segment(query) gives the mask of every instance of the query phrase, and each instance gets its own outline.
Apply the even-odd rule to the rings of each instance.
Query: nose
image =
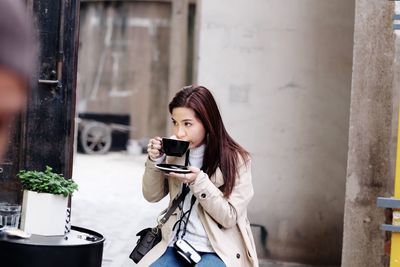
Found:
[[[182,127],[178,127],[176,135],[178,139],[183,139],[183,136],[184,138],[186,134],[184,129]]]

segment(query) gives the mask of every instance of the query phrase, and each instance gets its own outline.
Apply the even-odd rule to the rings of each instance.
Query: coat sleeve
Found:
[[[159,170],[155,167],[154,162],[147,158],[145,165],[145,171],[143,176],[142,185],[142,189],[143,195],[146,200],[150,202],[157,202],[164,198],[169,192],[167,179],[166,179],[164,173]]]
[[[240,217],[246,216],[247,211],[247,207],[254,194],[252,183],[251,168],[251,162],[250,160],[240,165],[238,174],[235,180],[235,185],[231,194],[228,198],[224,197],[222,192],[218,189],[204,172],[201,171],[194,184],[190,186],[191,190],[198,200],[200,204],[209,215],[218,223],[227,228],[235,226]]]

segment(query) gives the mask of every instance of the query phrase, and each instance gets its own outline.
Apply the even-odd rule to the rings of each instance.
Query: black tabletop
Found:
[[[71,231],[64,236],[50,236],[32,235],[27,239],[16,238],[8,236],[3,232],[0,237],[0,266],[15,267],[101,267],[104,241],[104,237],[100,234],[91,230],[79,227],[72,226]]]
[[[72,226],[71,231],[67,234],[63,236],[51,236],[33,235],[29,238],[25,239],[16,237],[9,236],[4,233],[0,234],[0,242],[10,242],[23,245],[44,246],[77,246],[92,245],[93,243],[102,242],[104,241],[104,237],[100,234],[94,231],[80,227]]]

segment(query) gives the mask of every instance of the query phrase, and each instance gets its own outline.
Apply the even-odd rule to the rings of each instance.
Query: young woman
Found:
[[[187,86],[177,93],[169,105],[174,135],[176,139],[189,141],[189,168],[191,172],[185,174],[172,172],[165,174],[156,168],[154,164],[165,163],[184,165],[185,157],[170,157],[163,154],[161,137],[155,137],[150,140],[148,146],[148,158],[143,179],[143,195],[150,202],[156,202],[169,195],[171,201],[182,192],[183,185],[187,185],[190,190],[185,197],[184,201],[162,228],[162,241],[144,256],[138,265],[155,267],[166,266],[188,266],[183,258],[175,251],[174,244],[177,239],[183,239],[193,247],[202,258],[196,266],[224,266],[233,267],[258,266],[258,262],[254,242],[247,216],[247,207],[253,195],[253,188],[251,178],[251,165],[249,153],[231,138],[225,128],[215,100],[209,90],[202,86]]]

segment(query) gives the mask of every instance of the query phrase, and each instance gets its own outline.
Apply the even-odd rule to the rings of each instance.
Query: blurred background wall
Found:
[[[145,2],[108,1],[83,2],[81,6],[81,18],[79,76],[78,112],[92,112],[122,114],[129,114],[134,124],[134,129],[131,133],[131,138],[154,135],[166,127],[164,116],[164,108],[167,103],[169,51],[170,17],[171,9],[169,3]]]
[[[253,154],[253,176],[255,188],[255,196],[249,210],[251,222],[265,225],[268,231],[267,248],[271,257],[302,262],[325,264],[340,264],[343,224],[343,216],[349,122],[354,16],[354,1],[340,0],[328,1],[306,0],[271,1],[257,0],[252,1],[232,0],[209,1],[203,0],[199,10],[198,84],[206,85],[213,90],[221,108],[223,117],[231,134]]]

